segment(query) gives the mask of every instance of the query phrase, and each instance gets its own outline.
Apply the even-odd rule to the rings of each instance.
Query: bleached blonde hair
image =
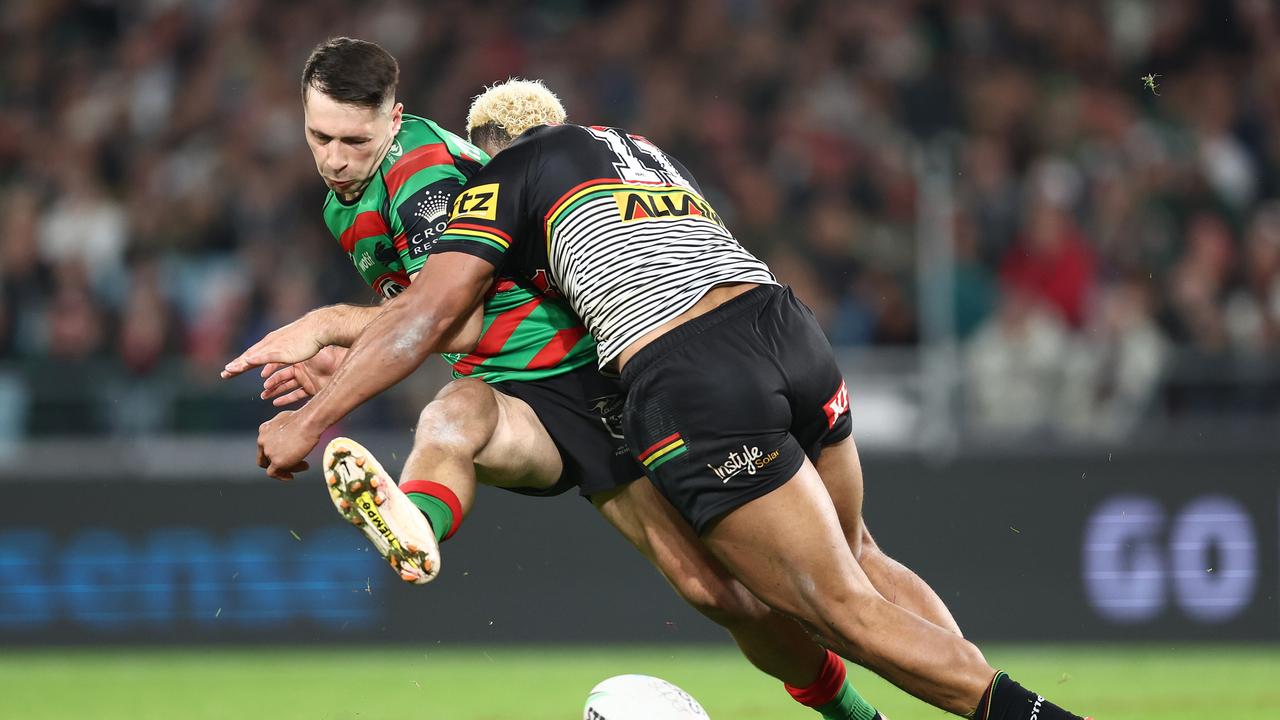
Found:
[[[540,80],[511,79],[495,84],[474,98],[469,110],[466,122],[466,132],[475,142],[475,130],[489,126],[505,132],[509,139],[514,139],[532,127],[544,124],[557,124],[565,122],[567,115],[558,97]]]

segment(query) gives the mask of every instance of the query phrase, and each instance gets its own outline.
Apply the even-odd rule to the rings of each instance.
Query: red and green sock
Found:
[[[796,701],[817,711],[827,720],[881,720],[881,716],[857,691],[848,681],[844,662],[839,656],[828,650],[824,663],[817,678],[811,685],[802,688],[786,685],[787,691]]]
[[[430,481],[412,480],[401,483],[399,487],[409,499],[426,517],[432,528],[438,542],[442,542],[452,536],[461,524],[463,517],[461,504],[455,493],[445,485]]]

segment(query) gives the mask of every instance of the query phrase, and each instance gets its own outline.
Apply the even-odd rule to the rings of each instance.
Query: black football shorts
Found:
[[[847,389],[829,344],[811,311],[786,286],[759,286],[678,327],[641,349],[624,367],[621,384],[628,390],[622,425],[632,449],[650,479],[700,535],[718,517],[781,486],[798,472],[806,456],[814,461],[823,448],[851,436]]]
[[[621,428],[623,396],[619,380],[602,375],[593,363],[553,377],[528,381],[504,381],[492,383],[492,387],[503,394],[523,400],[529,405],[559,450],[563,467],[562,475],[556,485],[545,489],[523,488],[504,488],[517,493],[538,496],[558,495],[576,487],[583,496],[589,497],[593,494],[625,485],[642,476],[642,470],[630,453]]]

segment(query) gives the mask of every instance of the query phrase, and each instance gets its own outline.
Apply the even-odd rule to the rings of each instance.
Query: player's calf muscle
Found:
[[[954,634],[963,637],[963,633],[943,601],[926,582],[907,567],[887,555],[866,535],[860,564],[876,588],[887,600],[908,610]]]
[[[846,657],[881,673],[912,694],[956,714],[972,712],[984,685],[994,673],[976,647],[952,635],[954,642],[946,642],[936,636],[914,647],[906,647],[896,631],[905,627],[895,616],[906,612],[880,597],[854,602],[825,604],[817,621],[823,636]]]
[[[772,611],[724,570],[714,558],[701,554],[691,540],[683,545],[683,549],[693,557],[683,556],[671,551],[648,553],[683,600],[705,617],[728,629],[753,625],[765,619]],[[658,542],[671,543],[668,538]]]

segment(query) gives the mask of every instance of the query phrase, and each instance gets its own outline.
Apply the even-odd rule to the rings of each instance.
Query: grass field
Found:
[[[0,654],[0,718],[28,720],[196,720],[201,719],[578,720],[588,688],[607,676],[631,672],[657,675],[677,683],[701,700],[714,720],[818,718],[793,703],[775,682],[753,671],[732,649],[702,648],[612,650],[595,649],[340,650],[336,649],[46,650],[7,650]],[[1098,720],[1273,719],[1280,715],[1280,648],[1189,647],[1147,648],[986,648],[988,658],[1028,686],[1073,709],[1093,714]],[[852,670],[856,685],[892,720],[934,719],[945,715],[910,698],[861,669]]]

